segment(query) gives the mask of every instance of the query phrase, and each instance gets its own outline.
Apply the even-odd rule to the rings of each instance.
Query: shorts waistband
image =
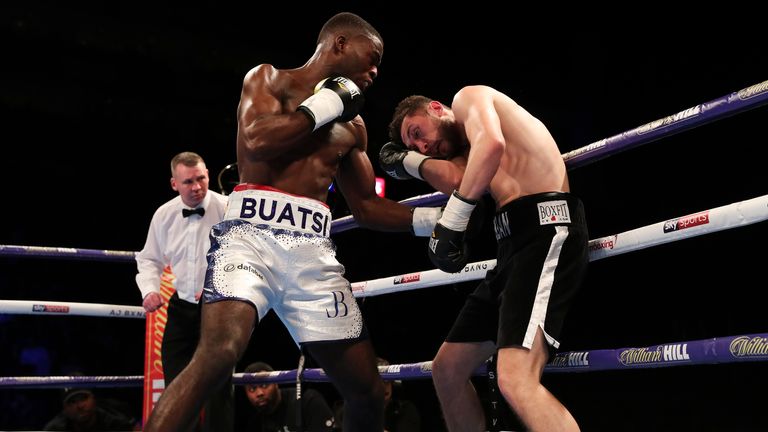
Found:
[[[566,192],[546,192],[524,196],[510,202],[497,211],[493,221],[496,238],[498,240],[511,236],[516,232],[551,225],[585,224],[585,220],[582,202],[578,197]]]
[[[246,221],[256,225],[265,225],[272,228],[285,229],[301,233],[329,237],[332,217],[329,207],[324,203],[315,199],[291,194],[266,186],[247,184],[239,184],[230,195],[224,220],[238,219]]]

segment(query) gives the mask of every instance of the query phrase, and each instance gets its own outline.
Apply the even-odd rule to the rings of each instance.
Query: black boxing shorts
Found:
[[[542,329],[549,346],[556,349],[560,344],[559,340],[565,316],[585,277],[588,264],[588,232],[582,201],[569,193],[549,192],[521,197],[507,204],[498,211],[494,218],[494,227],[498,244],[497,264],[468,298],[446,340],[455,343],[492,341],[499,347],[521,346],[530,349],[538,328]]]

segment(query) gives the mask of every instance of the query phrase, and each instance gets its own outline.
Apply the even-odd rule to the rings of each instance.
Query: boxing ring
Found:
[[[662,340],[655,344],[604,349],[583,349],[557,353],[545,368],[545,375],[607,371],[668,368],[678,366],[720,365],[768,361],[768,320],[764,327],[755,329],[758,333],[737,334],[692,340]],[[768,219],[768,194],[681,215],[671,213],[665,218],[637,228],[591,239],[589,243],[590,262],[693,238],[764,222]],[[768,80],[689,108],[563,154],[568,170],[585,166],[621,152],[764,105],[768,102]],[[458,273],[448,274],[436,269],[430,269],[351,283],[356,299],[480,280],[497,262],[492,259],[469,263]],[[137,306],[32,300],[0,300],[0,314],[19,314],[39,316],[84,316],[110,318],[147,319],[143,307]],[[145,384],[145,376],[0,376],[0,388],[123,387],[139,387]],[[53,247],[0,245],[0,257],[46,258],[133,263],[136,252]],[[300,380],[308,382],[327,382],[321,369],[307,368],[248,374],[238,373],[234,375],[234,384],[261,382],[291,383]],[[384,378],[395,380],[429,379],[431,375],[431,361],[397,364],[378,368]],[[400,202],[415,206],[436,206],[444,203],[447,199],[441,192],[413,197]],[[335,234],[358,228],[351,216],[334,220],[331,233]],[[488,375],[488,363],[475,371],[478,377]]]

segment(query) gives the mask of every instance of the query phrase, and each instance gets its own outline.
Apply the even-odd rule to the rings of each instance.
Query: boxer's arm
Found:
[[[421,165],[421,174],[426,182],[435,189],[449,196],[461,184],[466,164],[466,157],[460,156],[450,160],[438,159],[432,158],[424,161]]]
[[[263,161],[270,160],[304,144],[304,140],[312,133],[313,127],[312,121],[303,112],[289,111],[284,112],[280,97],[285,85],[279,81],[278,72],[272,65],[260,65],[249,71],[244,80],[237,115],[239,140],[244,146],[250,157]]]
[[[359,136],[362,144],[355,147],[342,159],[335,179],[351,211],[356,222],[362,227],[384,231],[411,231],[412,216],[411,207],[377,196],[375,189],[375,174],[370,160],[365,151],[367,147],[367,133],[364,126],[360,125]]]
[[[470,146],[470,150],[462,182],[458,189],[459,195],[471,200],[478,200],[489,188],[490,183],[497,171],[504,151],[505,142],[501,127],[501,121],[494,106],[493,95],[488,88],[481,86],[472,86],[464,88],[457,93],[452,104],[457,121],[463,124]]]

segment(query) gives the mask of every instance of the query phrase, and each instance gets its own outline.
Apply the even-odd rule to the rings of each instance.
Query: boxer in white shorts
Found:
[[[203,304],[200,341],[191,362],[161,395],[144,428],[145,432],[187,431],[207,395],[228,378],[248,344],[255,325],[272,307],[283,320],[297,343],[323,370],[345,402],[344,432],[384,430],[384,386],[376,365],[376,356],[341,266],[334,257],[333,244],[328,238],[332,219],[325,205],[330,184],[336,184],[359,226],[371,229],[408,232],[428,237],[441,211],[434,208],[412,208],[376,195],[374,170],[367,155],[368,143],[366,124],[358,114],[364,103],[363,93],[377,77],[384,46],[379,32],[358,15],[342,12],[331,17],[319,31],[315,53],[300,68],[278,69],[267,63],[252,68],[244,77],[237,115],[237,161],[239,181],[245,184],[231,196],[226,219],[212,230],[213,237]]]
[[[343,278],[344,268],[335,258],[335,245],[329,237],[331,214],[327,204],[313,199],[291,195],[267,186],[240,184],[230,196],[224,220],[213,228],[208,270],[204,291],[205,302],[209,303],[225,300],[243,300],[252,304],[258,312],[260,321],[271,308],[275,311],[297,343],[326,341],[340,339],[356,339],[363,336],[363,320],[347,279]]]

